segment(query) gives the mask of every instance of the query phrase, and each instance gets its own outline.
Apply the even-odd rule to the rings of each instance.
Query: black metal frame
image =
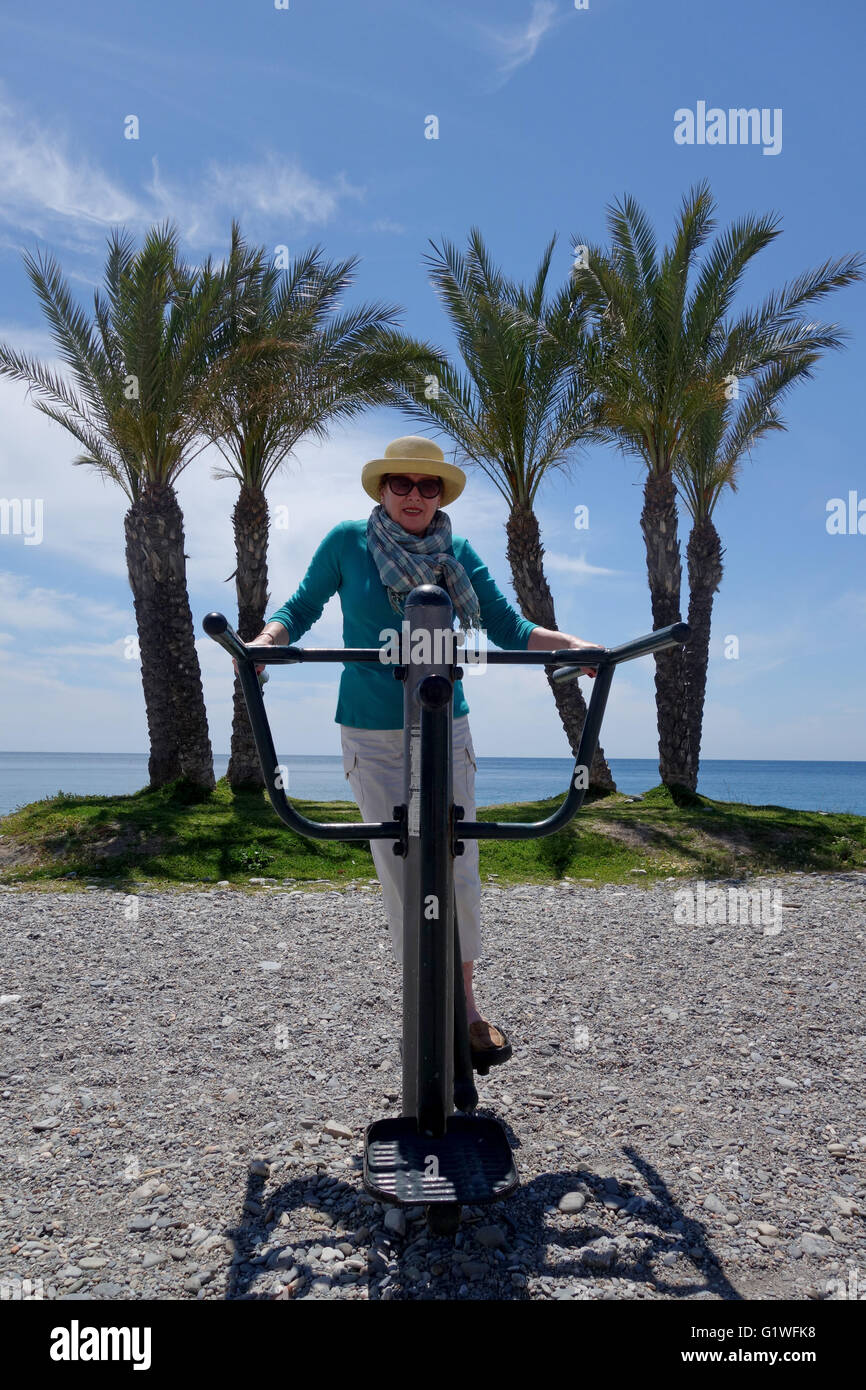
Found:
[[[404,860],[403,1055],[403,1112],[401,1121],[379,1121],[368,1129],[368,1151],[377,1131],[387,1152],[400,1149],[393,1127],[402,1125],[413,1141],[425,1136],[421,1149],[453,1137],[465,1169],[469,1133],[476,1136],[475,1152],[483,1153],[470,1180],[461,1167],[461,1179],[422,1200],[460,1202],[460,1180],[476,1200],[495,1200],[516,1184],[516,1170],[505,1171],[496,1155],[495,1121],[459,1118],[453,1110],[473,1111],[476,1106],[453,888],[453,858],[463,852],[463,839],[536,839],[562,829],[582,806],[616,665],[687,642],[690,634],[686,623],[675,624],[616,647],[534,651],[486,651],[484,663],[554,666],[553,682],[571,681],[581,666],[597,670],[568,793],[558,809],[544,820],[530,823],[466,821],[463,808],[452,803],[452,735],[453,687],[464,671],[453,661],[412,663],[416,633],[425,630],[430,644],[453,642],[453,608],[447,591],[433,584],[413,588],[406,600],[400,664],[394,664],[394,676],[404,682],[404,799],[389,822],[326,823],[309,820],[291,805],[283,785],[256,666],[313,662],[382,661],[381,648],[319,649],[244,645],[223,615],[215,612],[204,617],[203,630],[237,659],[239,675],[269,798],[280,820],[301,835],[328,840],[389,839]],[[399,1193],[426,1190],[391,1175],[390,1187],[369,1174],[365,1150],[365,1186],[387,1200],[419,1200]]]

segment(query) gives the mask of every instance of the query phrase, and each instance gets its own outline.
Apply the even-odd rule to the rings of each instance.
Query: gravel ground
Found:
[[[866,1298],[866,1217],[863,974],[866,873],[751,879],[780,910],[727,921],[681,922],[684,882],[593,887],[578,880],[547,888],[483,889],[486,955],[476,969],[478,1004],[514,1041],[514,1059],[478,1082],[482,1113],[497,1114],[509,1130],[522,1185],[514,1196],[489,1208],[466,1208],[456,1238],[428,1238],[422,1210],[383,1207],[366,1197],[359,1180],[365,1124],[400,1110],[400,992],[376,882],[298,892],[288,883],[237,889],[45,892],[5,887],[0,894],[2,1061],[0,1295],[62,1299],[745,1299]]]

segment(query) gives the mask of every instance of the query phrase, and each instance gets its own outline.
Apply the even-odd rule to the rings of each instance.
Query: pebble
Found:
[[[558,1203],[558,1210],[567,1214],[573,1214],[581,1212],[586,1204],[586,1196],[583,1192],[573,1191],[565,1194],[561,1197]]]
[[[400,1236],[405,1235],[406,1227],[406,1218],[403,1210],[398,1207],[391,1207],[385,1212],[384,1224],[386,1229]]]
[[[708,1194],[703,1201],[703,1209],[712,1213],[724,1216],[728,1210],[728,1206],[714,1194]]]
[[[857,1203],[851,1199],[834,1194],[830,1194],[830,1200],[837,1209],[844,1215],[851,1216],[860,1214],[860,1209]]]
[[[353,1135],[352,1129],[345,1125],[332,1120],[325,1122],[322,1132],[335,1138],[351,1139]]]
[[[796,1253],[796,1247],[800,1248],[799,1253],[810,1255],[828,1255],[833,1253],[833,1244],[823,1236],[807,1232],[802,1234],[794,1244]]]
[[[475,1232],[475,1240],[487,1249],[505,1249],[507,1245],[507,1238],[505,1230],[501,1227],[496,1225],[480,1226]]]

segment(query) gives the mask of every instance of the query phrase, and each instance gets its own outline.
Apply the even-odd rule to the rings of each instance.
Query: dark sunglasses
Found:
[[[408,496],[416,486],[420,496],[429,500],[439,495],[441,488],[441,478],[426,478],[417,483],[404,475],[388,476],[387,482],[394,494],[401,497]]]

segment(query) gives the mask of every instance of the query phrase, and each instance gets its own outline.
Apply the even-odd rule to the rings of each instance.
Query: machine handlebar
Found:
[[[600,727],[616,665],[687,642],[690,636],[688,625],[681,622],[634,639],[614,648],[572,648],[555,651],[494,650],[484,653],[487,664],[533,664],[556,667],[551,678],[558,684],[573,679],[581,666],[598,669],[580,738],[573,778],[567,795],[560,807],[543,821],[529,823],[460,821],[460,834],[465,838],[527,839],[550,834],[566,825],[583,802],[589,769],[597,746]],[[222,613],[210,612],[203,620],[204,631],[235,659],[269,798],[280,819],[296,833],[322,839],[344,840],[371,839],[403,840],[407,833],[406,820],[345,823],[326,823],[310,820],[295,809],[288,800],[255,668],[259,664],[295,664],[301,662],[381,662],[383,648],[299,648],[290,645],[247,647]],[[406,668],[393,667],[395,676]]]
[[[558,684],[571,680],[579,673],[573,667],[579,661],[580,666],[591,666],[596,668],[612,666],[685,643],[689,639],[690,629],[686,623],[680,622],[636,638],[613,649],[603,648],[568,649],[567,653],[556,653],[557,660],[567,659],[571,664],[558,667],[552,674],[551,679]]]

